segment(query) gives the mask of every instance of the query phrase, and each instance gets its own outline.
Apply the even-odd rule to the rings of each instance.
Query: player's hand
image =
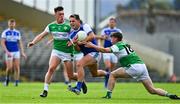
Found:
[[[67,44],[67,46],[72,46],[74,44],[70,41],[68,41]]]
[[[8,57],[12,57],[11,53],[8,51],[6,53]]]
[[[46,44],[46,46],[50,46],[52,42],[53,41],[48,41]]]
[[[27,45],[27,47],[31,47],[35,44],[33,42],[29,42]]]

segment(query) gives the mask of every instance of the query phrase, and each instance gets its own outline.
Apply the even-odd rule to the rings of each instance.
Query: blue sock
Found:
[[[78,80],[77,84],[77,88],[80,92],[81,91],[82,85],[83,82],[79,82]]]
[[[15,80],[15,83],[18,84],[19,82],[19,80]]]
[[[110,73],[109,70],[106,69],[107,74],[105,76],[105,80],[104,85],[106,89],[107,87],[107,86],[109,78]]]

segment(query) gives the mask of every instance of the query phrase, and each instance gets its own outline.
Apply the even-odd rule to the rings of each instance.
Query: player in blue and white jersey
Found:
[[[98,39],[104,40],[104,45],[102,46],[106,47],[104,48],[112,46],[111,37],[109,36],[113,33],[118,32],[122,33],[122,31],[118,28],[116,26],[116,19],[114,18],[110,18],[109,20],[108,27],[105,28],[101,31],[101,35],[100,36],[96,36],[97,40]],[[105,66],[105,70],[109,73],[114,69],[116,65],[118,60],[117,57],[113,54],[115,53],[103,53],[103,59]],[[105,80],[104,86],[107,87],[107,83],[108,83],[109,76],[107,76],[106,75]]]
[[[14,75],[15,82],[14,86],[18,86],[19,79],[20,75],[20,54],[24,57],[26,58],[26,55],[24,51],[23,45],[21,39],[21,35],[19,31],[15,29],[16,23],[14,19],[9,19],[8,22],[8,27],[10,27],[2,32],[1,40],[1,44],[3,49],[5,53],[6,67],[6,76],[4,84],[6,86],[8,86],[9,82],[9,78],[10,74],[14,69],[15,77]]]
[[[76,45],[76,48],[80,48],[79,49],[82,53],[83,51],[84,57],[79,60],[76,65],[77,70],[77,74],[78,80],[76,87],[72,88],[72,91],[77,94],[80,94],[81,90],[81,89],[83,86],[83,82],[85,74],[84,73],[84,67],[88,67],[93,77],[107,76],[106,75],[108,74],[103,70],[98,70],[98,62],[100,58],[100,53],[96,50],[92,48],[87,48],[83,43],[78,41]],[[94,44],[97,44],[95,37],[95,35],[91,28],[88,24],[81,24],[79,15],[76,14],[69,16],[71,28],[74,30],[73,33],[75,36],[78,32],[79,31],[85,31],[87,34],[87,36],[84,42],[89,41],[90,41]],[[73,39],[76,40],[76,38]]]

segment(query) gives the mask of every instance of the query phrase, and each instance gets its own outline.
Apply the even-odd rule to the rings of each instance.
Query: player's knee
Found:
[[[79,61],[76,65],[77,68],[82,67],[83,67],[81,63]]]
[[[48,71],[49,74],[53,74],[54,72],[54,68],[49,68]]]
[[[7,66],[6,70],[7,69],[8,70],[12,70],[13,68],[13,66]]]
[[[110,78],[115,78],[115,73],[110,73],[109,79]]]

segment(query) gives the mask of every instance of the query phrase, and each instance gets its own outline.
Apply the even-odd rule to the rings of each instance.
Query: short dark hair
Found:
[[[11,22],[15,22],[15,19],[12,18],[7,21]]]
[[[116,22],[116,18],[111,17],[109,20],[110,22],[112,20]]]
[[[111,36],[112,37],[118,38],[119,41],[121,41],[123,37],[122,33],[118,32],[114,32],[116,33],[112,33]]]
[[[77,20],[81,21],[81,20],[78,14],[74,14],[70,15],[70,18],[75,18]]]
[[[61,6],[59,6],[55,8],[54,7],[54,11],[55,13],[59,11],[63,11],[65,9]]]

